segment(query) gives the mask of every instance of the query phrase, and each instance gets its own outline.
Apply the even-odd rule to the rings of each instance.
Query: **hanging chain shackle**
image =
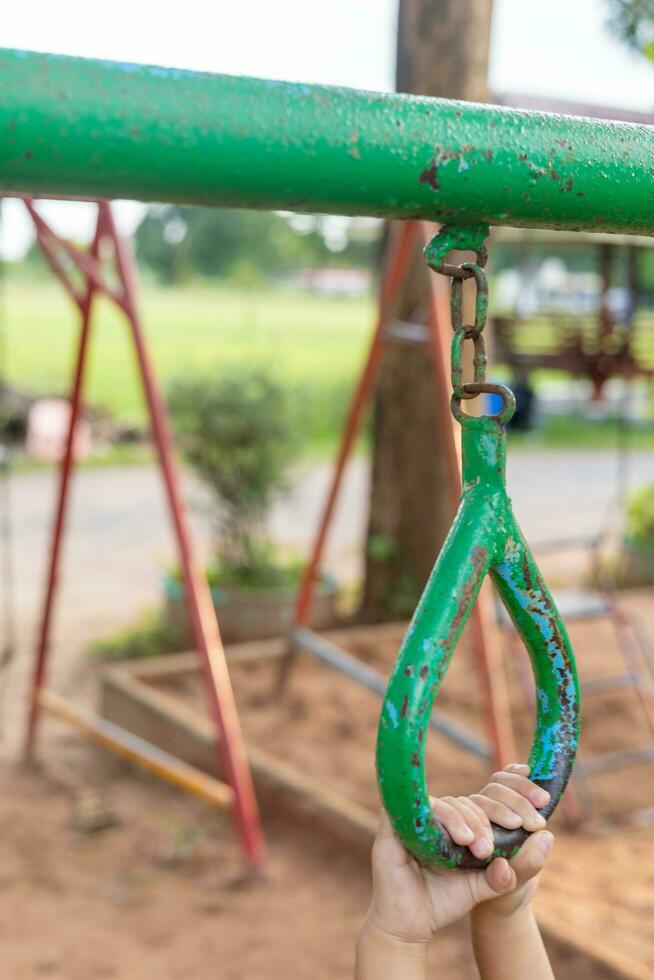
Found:
[[[560,799],[572,770],[579,731],[579,691],[573,653],[563,622],[515,518],[505,484],[507,422],[516,405],[509,388],[487,382],[484,334],[488,308],[488,292],[485,271],[487,226],[464,228],[445,226],[424,251],[429,267],[452,278],[452,411],[462,428],[462,489],[460,507],[409,626],[388,685],[381,713],[377,743],[377,773],[381,799],[395,830],[407,849],[422,863],[462,869],[484,868],[496,855],[511,858],[530,835],[522,827],[511,831],[492,823],[495,848],[489,859],[479,859],[466,847],[455,843],[433,814],[425,776],[425,751],[430,713],[452,655],[486,575],[490,576],[530,657],[535,678],[536,714],[533,743],[529,758],[530,778],[549,793],[549,803],[538,811],[547,819]],[[462,401],[490,391],[502,395],[503,408],[494,415],[469,416],[461,410]],[[465,279],[474,278],[477,289],[474,324],[465,326],[463,319],[462,286]],[[462,351],[466,339],[474,343],[473,382],[462,381]],[[474,250],[477,262],[454,265],[446,261],[449,250]]]
[[[476,398],[480,394],[497,394],[502,400],[502,407],[497,416],[501,424],[507,424],[515,410],[515,400],[512,392],[504,385],[488,382],[486,378],[487,359],[485,342],[483,334],[488,319],[488,282],[485,270],[488,254],[485,242],[490,230],[487,225],[478,224],[464,227],[444,225],[424,250],[426,262],[430,269],[451,279],[451,318],[453,333],[451,352],[452,413],[460,423],[466,417],[461,408],[462,401]],[[474,323],[469,325],[464,324],[463,285],[466,279],[474,279],[476,291]],[[463,382],[463,353],[465,340],[473,342],[473,381]],[[445,261],[452,250],[475,252],[475,262],[466,261],[458,265]]]

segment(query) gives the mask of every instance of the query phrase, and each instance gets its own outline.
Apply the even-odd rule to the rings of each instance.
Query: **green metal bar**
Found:
[[[654,128],[448,101],[260,80],[6,50],[0,52],[0,188],[5,192],[137,199],[451,221],[636,233],[654,234]]]

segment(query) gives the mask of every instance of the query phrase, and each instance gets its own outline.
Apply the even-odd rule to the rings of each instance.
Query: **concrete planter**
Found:
[[[292,627],[296,597],[296,589],[245,590],[231,587],[211,588],[223,640],[229,643],[245,642],[282,636]],[[165,611],[167,625],[183,641],[190,642],[191,636],[181,582],[169,575],[164,578]],[[311,626],[319,631],[328,628],[336,623],[336,604],[338,589],[336,581],[329,576],[323,576],[316,590]]]

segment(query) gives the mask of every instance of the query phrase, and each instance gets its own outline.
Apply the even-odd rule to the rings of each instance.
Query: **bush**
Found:
[[[164,654],[178,652],[185,649],[187,645],[187,639],[183,633],[177,632],[168,625],[159,611],[146,613],[133,627],[118,631],[110,636],[95,642],[91,647],[91,653],[105,660],[116,661],[125,659],[152,658]]]
[[[654,546],[654,485],[649,485],[637,491],[630,496],[627,506],[627,523],[626,530],[628,538],[639,544]]]
[[[267,579],[275,565],[265,531],[265,520],[274,498],[288,489],[287,469],[299,452],[298,424],[285,387],[262,369],[232,368],[216,375],[176,381],[169,390],[170,410],[181,448],[191,466],[210,491],[213,501],[212,518],[216,534],[216,570],[232,582],[244,581],[251,585],[259,578]]]

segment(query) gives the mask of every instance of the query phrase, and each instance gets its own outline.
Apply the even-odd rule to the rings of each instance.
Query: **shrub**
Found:
[[[654,546],[654,485],[649,485],[633,493],[630,497],[627,504],[627,536],[636,543]]]
[[[95,642],[90,649],[93,654],[110,661],[117,660],[158,657],[163,654],[177,652],[187,647],[187,639],[185,635],[171,628],[163,618],[161,612],[147,612],[134,626],[119,631]]]
[[[232,367],[215,375],[176,381],[170,388],[168,401],[181,448],[187,460],[209,490],[212,498],[212,519],[216,535],[215,577],[228,581],[249,584],[268,584],[270,577],[275,578],[276,564],[265,531],[265,520],[274,498],[288,489],[287,470],[299,453],[298,421],[291,407],[287,389],[264,370]]]

